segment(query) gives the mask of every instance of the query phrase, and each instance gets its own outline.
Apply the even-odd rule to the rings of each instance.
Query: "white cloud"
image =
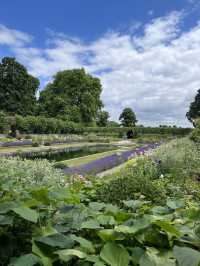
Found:
[[[15,29],[10,29],[6,27],[5,26],[0,24],[0,44],[3,45],[20,46],[22,46],[27,43],[31,41],[31,37],[27,34],[20,31],[14,30]]]
[[[2,32],[0,26],[0,44],[5,44],[9,45],[19,60],[27,65],[32,74],[36,75],[48,81],[54,73],[60,70],[81,67],[85,67],[87,71],[100,77],[104,88],[102,96],[105,106],[110,112],[113,118],[117,119],[123,107],[129,106],[133,108],[138,116],[139,122],[150,125],[169,124],[173,124],[186,125],[185,113],[198,88],[200,88],[200,23],[186,32],[181,31],[180,23],[184,16],[181,12],[173,12],[165,17],[154,19],[144,26],[144,30],[139,36],[135,33],[128,33],[110,32],[93,42],[88,44],[83,43],[79,40],[69,38],[63,34],[51,34],[47,47],[42,49],[36,47],[31,47],[27,44],[31,37],[16,30],[20,45],[15,46],[13,40],[5,37],[5,31]],[[9,29],[4,27],[7,33]]]

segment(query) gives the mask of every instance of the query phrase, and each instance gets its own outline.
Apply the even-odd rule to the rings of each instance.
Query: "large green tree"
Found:
[[[194,100],[190,105],[189,110],[186,114],[186,118],[187,117],[189,121],[193,123],[194,126],[195,124],[195,120],[196,118],[200,118],[200,88],[197,92],[197,93]]]
[[[40,113],[48,116],[57,117],[63,117],[68,120],[72,121],[77,122],[89,123],[95,121],[98,112],[101,108],[103,106],[100,98],[102,87],[99,79],[92,76],[86,73],[84,69],[77,69],[61,71],[57,73],[54,77],[53,81],[47,85],[45,89],[41,92],[39,100],[40,109]]]
[[[98,126],[101,127],[106,127],[108,124],[108,120],[110,115],[109,114],[107,111],[99,111],[97,115],[97,121],[96,121]]]
[[[127,107],[126,109],[125,107],[120,115],[119,119],[121,122],[121,123],[124,127],[128,127],[135,126],[135,125],[137,121],[136,116],[133,110],[132,109]]]
[[[0,110],[6,112],[10,114],[19,114],[24,115],[31,114],[34,112],[36,104],[36,92],[39,86],[39,80],[28,73],[25,67],[16,61],[15,58],[8,57],[4,57],[0,65]]]

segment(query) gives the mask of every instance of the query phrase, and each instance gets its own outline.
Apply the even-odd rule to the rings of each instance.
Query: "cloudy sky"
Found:
[[[15,56],[19,62],[23,63],[31,73],[41,80],[41,90],[47,82],[51,80],[53,75],[59,70],[84,67],[90,73],[97,76],[101,79],[103,87],[102,98],[106,109],[110,112],[112,119],[117,120],[122,109],[127,106],[133,108],[141,125],[175,124],[185,126],[189,125],[185,117],[189,104],[193,99],[197,90],[200,86],[200,0],[194,0],[67,0],[28,0],[1,0],[0,15],[0,58],[7,56]]]

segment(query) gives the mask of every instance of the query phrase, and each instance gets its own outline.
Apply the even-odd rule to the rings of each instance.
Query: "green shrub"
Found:
[[[65,179],[63,173],[58,170],[54,169],[53,164],[45,160],[39,160],[37,159],[33,161],[25,159],[23,160],[20,158],[14,157],[16,158],[6,158],[0,157],[0,178],[2,183],[5,181],[13,190],[15,186],[20,186],[31,187],[40,185],[51,186],[59,186],[65,184]],[[9,182],[7,182],[8,178]]]
[[[51,143],[49,142],[44,142],[44,146],[51,146]]]
[[[32,147],[39,147],[39,143],[37,142],[33,142],[32,145]]]
[[[18,115],[15,117],[16,129],[18,130],[22,133],[29,134],[63,134],[74,133],[75,129],[75,124],[72,122],[64,121],[60,119],[43,117],[41,116],[29,116],[23,117]]]
[[[195,142],[200,143],[200,118],[198,119],[196,119],[195,122],[195,126],[196,126],[192,131],[190,135],[191,140],[193,140]]]
[[[10,125],[9,120],[5,113],[2,111],[0,111],[0,133],[8,133],[10,128]]]
[[[181,179],[189,177],[195,174],[196,174],[200,173],[200,153],[197,145],[187,138],[181,138],[183,139],[178,139],[171,141],[168,143],[162,145],[154,152],[152,156],[154,160],[158,162],[161,173],[165,175],[169,174],[175,178]]]
[[[165,197],[165,191],[154,184],[152,181],[159,178],[159,171],[156,164],[149,158],[140,158],[135,166],[130,166],[120,172],[117,176],[115,175],[112,176],[98,185],[96,189],[96,199],[101,201],[114,203],[115,204],[120,204],[124,200],[134,199],[141,196],[145,196],[145,198],[154,202],[161,202]]]

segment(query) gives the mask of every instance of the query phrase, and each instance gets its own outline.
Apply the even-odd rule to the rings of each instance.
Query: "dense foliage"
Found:
[[[60,134],[73,133],[75,132],[75,126],[76,126],[73,122],[65,121],[60,119],[52,118],[48,118],[41,116],[29,116],[23,117],[19,115],[15,117],[15,128],[21,132],[22,133],[43,134],[56,133]]]
[[[10,128],[10,124],[8,120],[7,115],[2,111],[0,111],[0,132],[2,133],[6,133],[8,132]]]
[[[200,117],[199,119],[195,119],[195,127],[192,131],[190,135],[190,138],[194,141],[198,143],[200,143]]]
[[[186,266],[191,265],[198,266],[200,262],[200,247],[199,224],[200,211],[198,202],[200,193],[198,178],[200,159],[198,147],[187,139],[179,139],[164,145],[147,157],[141,157],[136,161],[130,160],[123,172],[115,176],[115,180],[123,179],[118,188],[114,182],[114,176],[106,177],[110,183],[110,191],[112,198],[106,198],[107,203],[97,201],[98,192],[102,185],[94,179],[80,176],[74,176],[66,178],[48,162],[39,160],[33,161],[5,158],[0,159],[0,186],[1,190],[0,205],[0,243],[0,265],[21,266],[43,265],[48,266],[60,266],[65,265],[72,266],[117,266],[145,266],[149,265],[156,266]],[[125,181],[132,182],[127,185]],[[122,195],[127,195],[123,199]]]
[[[99,111],[97,115],[97,122],[96,120],[97,126],[102,127],[106,127],[108,125],[109,113],[106,111]]]
[[[199,117],[200,117],[200,89],[199,89],[196,96],[195,97],[194,101],[190,104],[189,110],[186,115],[189,121],[193,123],[194,126],[195,124],[195,119]]]
[[[131,108],[124,108],[124,109],[120,115],[119,120],[120,120],[122,125],[125,127],[134,127],[137,121],[136,116],[134,112]]]
[[[174,140],[166,144],[161,145],[153,154],[146,157],[139,158],[136,163],[130,162],[125,169],[108,177],[106,180],[98,181],[93,193],[94,199],[106,202],[110,202],[119,204],[123,200],[137,199],[142,194],[146,199],[156,203],[165,202],[168,196],[172,195],[175,196],[181,196],[192,193],[199,199],[200,195],[200,191],[198,188],[199,184],[197,183],[195,178],[200,174],[200,153],[196,145],[191,141],[187,139],[182,139]]]
[[[36,105],[36,92],[39,86],[39,80],[29,74],[24,66],[19,63],[13,58],[5,57],[0,64],[0,110],[6,112],[10,114],[17,114],[26,115],[34,113]]]
[[[162,135],[165,137],[166,135],[183,136],[188,134],[193,130],[190,128],[166,127],[141,127],[137,126],[133,128],[131,127],[116,127],[111,126],[103,127],[85,127],[84,125],[56,118],[49,118],[42,116],[27,116],[25,117],[18,115],[14,117],[7,117],[4,113],[0,113],[0,133],[7,132],[12,126],[21,133],[38,134],[67,134],[72,133],[76,134],[85,135],[95,134],[98,136],[104,137],[108,136],[119,137],[126,136],[127,132],[133,129],[135,136],[139,137],[144,135],[149,134],[147,142],[150,136],[155,137],[152,135]]]
[[[51,117],[57,117],[61,116],[70,121],[79,122],[89,123],[95,120],[98,112],[102,106],[102,103],[100,99],[100,95],[102,90],[101,84],[99,79],[95,78],[90,75],[86,73],[84,69],[75,69],[73,70],[67,70],[59,72],[55,75],[53,82],[49,83],[43,91],[41,92],[39,101],[40,107],[40,113],[44,114]]]

